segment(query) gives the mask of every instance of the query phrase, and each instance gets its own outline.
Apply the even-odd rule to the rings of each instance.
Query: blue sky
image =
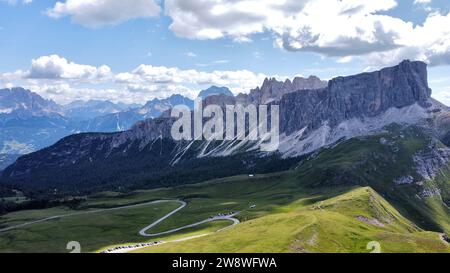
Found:
[[[325,0],[304,0],[245,0],[241,1],[223,0],[137,0],[123,1],[115,0],[91,1],[83,0],[49,1],[0,0],[0,87],[23,86],[64,104],[76,99],[101,99],[142,103],[149,99],[179,93],[193,97],[203,88],[213,84],[229,86],[235,93],[246,92],[259,85],[266,76],[283,79],[287,77],[316,75],[324,79],[368,71],[395,64],[406,58],[422,60],[430,64],[430,84],[437,98],[450,105],[450,3],[446,0],[380,0],[374,1],[352,0]]]

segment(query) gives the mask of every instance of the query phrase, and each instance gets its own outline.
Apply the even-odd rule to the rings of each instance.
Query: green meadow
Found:
[[[385,200],[369,187],[352,187],[312,189],[304,189],[290,172],[277,174],[257,176],[253,178],[244,176],[222,179],[206,183],[167,189],[134,192],[130,194],[105,193],[90,197],[77,211],[64,208],[57,208],[35,211],[25,211],[7,214],[0,218],[0,226],[5,227],[51,216],[146,202],[163,199],[181,199],[188,202],[187,207],[151,230],[155,233],[201,221],[213,215],[230,211],[242,211],[237,217],[241,220],[240,224],[219,232],[214,232],[231,224],[226,221],[214,222],[158,238],[145,238],[138,235],[139,230],[178,207],[177,203],[165,203],[68,217],[35,224],[0,234],[0,252],[68,252],[65,245],[70,241],[79,241],[83,252],[97,252],[113,246],[144,242],[161,241],[168,242],[161,245],[138,250],[138,252],[369,252],[366,247],[370,241],[379,241],[384,252],[450,252],[450,247],[440,239],[439,233],[424,231],[404,217]],[[179,239],[204,234],[209,235],[180,242],[170,242]]]
[[[430,140],[414,128],[402,129],[394,127],[381,135],[350,140],[316,154],[293,170],[265,175],[228,177],[198,184],[125,193],[105,192],[89,196],[75,209],[62,207],[40,210],[15,212],[0,216],[0,229],[49,217],[77,213],[90,213],[49,220],[0,233],[0,252],[70,252],[65,248],[69,241],[79,241],[83,252],[100,252],[111,247],[146,242],[163,241],[160,245],[139,249],[133,252],[266,252],[348,252],[367,253],[372,251],[368,244],[380,245],[380,252],[400,252],[404,253],[425,252],[450,252],[450,245],[441,238],[441,234],[450,232],[450,211],[443,200],[448,200],[449,170],[445,167],[434,181],[425,181],[426,188],[437,184],[441,190],[441,197],[418,198],[421,189],[415,185],[394,185],[393,180],[403,174],[413,172],[412,154],[425,149]],[[187,206],[153,228],[150,233],[158,233],[199,222],[221,213],[240,212],[236,217],[241,223],[223,230],[232,223],[228,221],[212,222],[156,238],[144,238],[138,234],[140,230],[179,207],[177,202],[159,203],[99,212],[91,211],[147,203],[156,200],[182,200],[187,202]]]

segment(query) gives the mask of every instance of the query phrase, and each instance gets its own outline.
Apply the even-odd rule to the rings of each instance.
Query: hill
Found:
[[[292,82],[282,83],[272,79],[265,81],[262,87],[247,96],[230,97],[224,96],[208,97],[214,100],[219,98],[227,100],[227,104],[251,103],[260,101],[255,95],[258,90],[265,98],[269,94],[273,95],[270,103],[280,105],[280,144],[277,151],[268,153],[261,150],[261,143],[247,139],[240,141],[236,140],[214,141],[174,141],[171,136],[171,129],[174,119],[164,116],[139,122],[128,131],[116,133],[80,134],[67,137],[47,148],[22,157],[2,173],[1,181],[19,187],[25,187],[43,190],[50,188],[71,194],[76,189],[80,192],[110,189],[118,186],[128,188],[152,188],[204,181],[208,179],[246,173],[266,173],[288,169],[305,156],[327,146],[332,145],[343,139],[349,139],[383,131],[385,127],[391,124],[416,124],[430,130],[438,129],[434,124],[428,124],[426,120],[437,120],[438,116],[447,113],[447,109],[430,98],[431,92],[427,82],[427,68],[425,63],[405,61],[398,65],[374,72],[332,79],[325,88],[309,90],[297,90],[298,86]],[[277,101],[275,91],[285,94]]]

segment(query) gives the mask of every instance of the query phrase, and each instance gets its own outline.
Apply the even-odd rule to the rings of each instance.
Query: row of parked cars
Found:
[[[154,246],[162,243],[163,242],[158,242],[154,241],[156,242],[144,243],[134,245],[126,246],[120,246],[105,250],[101,253],[113,253],[124,250],[130,250],[147,247],[152,246]]]

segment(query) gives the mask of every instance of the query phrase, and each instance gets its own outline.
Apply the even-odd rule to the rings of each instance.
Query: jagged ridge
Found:
[[[287,158],[299,156],[313,151],[344,138],[367,134],[374,130],[378,130],[393,122],[416,123],[441,110],[430,99],[431,92],[427,82],[426,63],[405,61],[397,66],[370,73],[365,73],[355,76],[335,78],[328,83],[327,87],[319,89],[294,91],[285,87],[298,88],[296,84],[282,83],[267,79],[260,90],[279,90],[284,94],[278,102],[275,98],[272,104],[279,103],[282,141],[279,151],[275,156]],[[70,178],[73,171],[78,173],[73,177],[80,177],[79,172],[87,172],[98,167],[123,161],[142,163],[140,159],[158,163],[140,170],[117,164],[114,177],[129,175],[129,171],[147,173],[151,175],[170,170],[174,162],[179,162],[182,156],[189,164],[204,157],[210,143],[199,143],[173,142],[170,137],[170,131],[173,119],[165,117],[138,122],[130,131],[110,134],[87,134],[71,136],[44,150],[22,157],[13,165],[4,171],[2,180],[13,181],[30,181],[43,170],[48,173],[63,169],[67,171],[66,175]],[[225,157],[256,150],[253,146],[234,142],[212,145],[216,151],[206,155]],[[243,97],[212,96],[207,99],[211,102],[219,102],[226,98],[227,103],[241,103]],[[58,179],[44,176],[45,183]],[[219,164],[228,160],[224,158],[214,161]],[[88,174],[83,180],[89,181]]]

